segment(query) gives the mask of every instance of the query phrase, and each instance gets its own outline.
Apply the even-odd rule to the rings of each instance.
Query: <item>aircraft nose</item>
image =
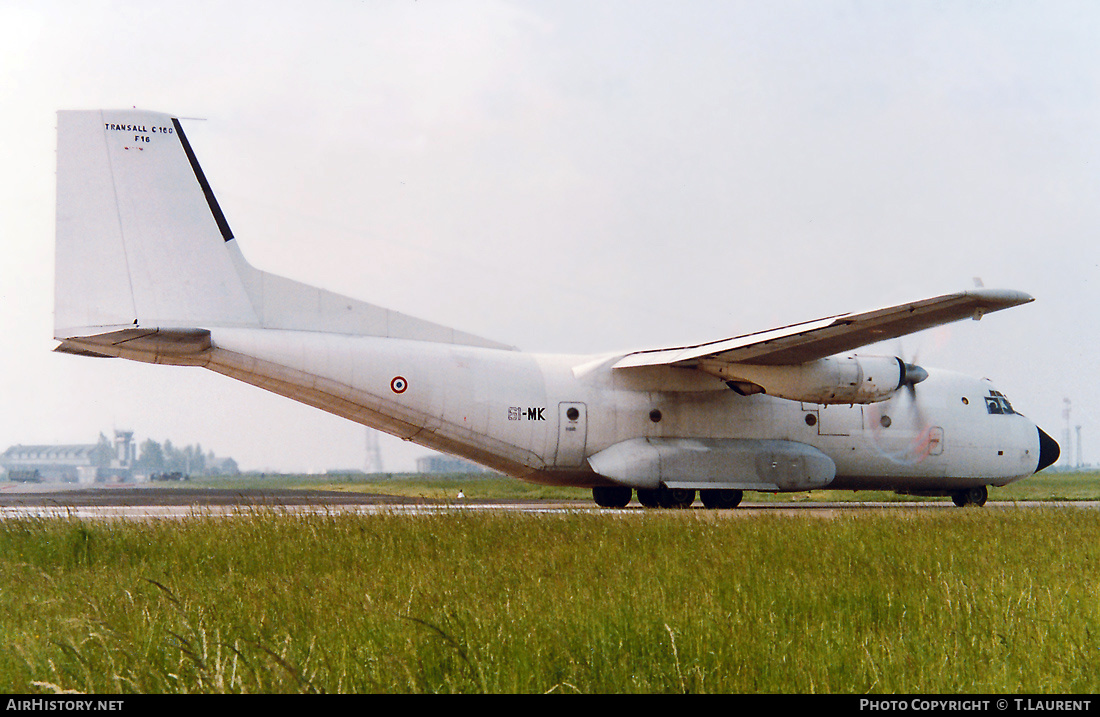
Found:
[[[1057,461],[1060,455],[1060,447],[1056,441],[1040,428],[1037,427],[1039,437],[1040,451],[1036,473],[1053,464]]]

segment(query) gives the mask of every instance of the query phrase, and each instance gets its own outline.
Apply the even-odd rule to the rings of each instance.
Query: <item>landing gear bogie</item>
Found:
[[[637,489],[636,493],[639,503],[648,508],[685,509],[693,505],[697,493],[695,489],[671,488],[663,485],[654,489]],[[740,505],[743,495],[742,490],[728,489],[706,489],[697,492],[705,507],[711,509],[731,509]],[[599,486],[592,489],[594,500],[598,506],[608,508],[622,508],[629,504],[634,491],[624,486]]]
[[[689,508],[695,500],[695,491],[691,489],[672,489],[662,486],[655,489],[637,489],[637,496],[640,503],[647,508]]]

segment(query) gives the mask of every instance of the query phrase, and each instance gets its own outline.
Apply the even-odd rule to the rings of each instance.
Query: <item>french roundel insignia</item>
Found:
[[[407,380],[403,376],[398,376],[393,378],[390,385],[393,392],[399,394],[404,392],[408,386]]]

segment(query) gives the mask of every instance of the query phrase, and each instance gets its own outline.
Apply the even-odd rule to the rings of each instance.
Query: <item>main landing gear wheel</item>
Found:
[[[696,491],[692,489],[673,489],[661,487],[658,496],[661,507],[668,508],[678,508],[676,509],[690,508],[695,499]]]
[[[689,508],[695,500],[695,489],[672,489],[662,486],[656,489],[637,489],[637,495],[640,503],[646,508]]]
[[[637,496],[640,503],[647,508],[656,508],[661,506],[659,495],[659,489],[639,489],[637,491]]]
[[[987,488],[984,486],[969,489],[957,491],[952,494],[952,499],[955,505],[959,507],[974,506],[979,507],[984,506],[987,500]]]
[[[629,503],[632,495],[632,488],[625,486],[597,486],[592,489],[594,500],[598,506],[608,508],[623,508]]]
[[[700,491],[700,497],[705,507],[712,509],[729,509],[736,508],[741,502],[743,495],[742,490],[730,489],[708,489]]]

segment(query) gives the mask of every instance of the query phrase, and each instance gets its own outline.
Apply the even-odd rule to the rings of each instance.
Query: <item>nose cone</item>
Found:
[[[1039,437],[1040,451],[1036,473],[1055,463],[1058,459],[1060,455],[1060,448],[1056,441],[1052,438],[1040,428],[1037,428]]]

